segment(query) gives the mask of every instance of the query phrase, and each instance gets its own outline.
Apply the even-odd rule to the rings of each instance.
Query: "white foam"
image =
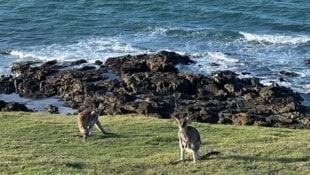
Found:
[[[71,61],[79,59],[85,59],[90,61],[101,60],[105,61],[109,57],[121,56],[128,54],[138,54],[143,53],[143,50],[132,46],[131,44],[124,42],[119,38],[115,37],[100,37],[94,38],[78,41],[77,43],[67,45],[55,44],[50,45],[46,46],[40,46],[30,47],[25,50],[22,49],[18,50],[12,50],[9,54],[17,58],[16,62],[25,61],[47,61],[51,60],[66,61]]]
[[[166,36],[167,31],[168,31],[170,30],[166,28],[156,27],[155,29],[151,30],[150,34],[150,38],[151,37]]]
[[[289,88],[298,93],[304,94],[302,93],[309,94],[310,94],[310,84],[306,84],[302,85],[300,83],[293,81],[295,80],[289,81],[281,81],[276,77],[272,78],[266,77],[261,77],[261,79],[260,81],[263,85],[268,86],[272,85],[274,83],[278,84],[279,86],[283,86]]]
[[[253,74],[261,74],[265,78],[272,78],[278,77],[277,70],[293,69],[295,73],[300,66],[303,73],[299,73],[300,77],[293,77],[287,80],[292,83],[292,86],[301,85],[304,81],[309,79],[309,72],[305,72],[304,64],[301,60],[309,58],[309,51],[302,46],[305,42],[307,47],[310,40],[310,36],[306,35],[295,35],[277,34],[273,35],[263,34],[256,34],[244,32],[239,32],[243,37],[233,37],[223,41],[212,29],[202,28],[170,27],[150,27],[134,34],[128,34],[110,37],[94,37],[86,39],[82,39],[74,43],[65,44],[61,43],[46,45],[31,46],[12,50],[8,56],[11,59],[15,57],[17,62],[30,60],[41,61],[55,60],[62,61],[73,61],[79,59],[86,59],[90,64],[96,60],[100,60],[104,62],[107,58],[112,57],[123,56],[129,54],[133,55],[156,52],[160,50],[174,51],[183,55],[188,55],[198,64],[186,65],[178,65],[179,71],[207,74],[213,71],[228,70],[239,72],[249,72]],[[0,74],[4,71],[0,67]],[[257,45],[258,41],[262,44]],[[255,43],[247,41],[256,41]],[[301,42],[302,48],[299,47]],[[296,43],[297,45],[291,46]]]
[[[161,39],[164,38],[179,38],[183,39],[185,38],[190,39],[197,38],[202,39],[211,34],[213,30],[210,28],[198,28],[178,27],[149,27],[145,30],[134,34],[135,38],[135,40],[139,41],[148,40],[148,41],[153,40],[158,40],[165,41]]]
[[[310,93],[310,83],[308,84],[302,85],[302,87],[305,93]]]
[[[14,56],[15,57],[19,59],[16,61],[20,61],[37,60],[49,60],[49,57],[40,55],[34,52],[30,51],[14,50],[13,49],[10,53],[10,55]]]
[[[221,52],[209,52],[207,53],[212,59],[213,57],[216,61],[223,62],[236,63],[240,60],[231,57]]]
[[[138,32],[134,34],[132,40],[139,43],[144,42],[150,42],[157,39],[162,38],[167,36],[167,32],[170,29],[159,27],[152,28],[150,27],[145,31]]]
[[[264,34],[255,34],[244,32],[239,32],[240,34],[244,36],[246,40],[251,41],[266,42],[276,44],[297,44],[310,42],[310,36],[304,35],[288,35],[278,34],[274,35]]]
[[[186,65],[177,65],[177,68],[182,72],[188,72],[202,74],[208,74],[214,71],[228,70],[237,71],[237,69],[241,67],[239,66],[244,66],[244,63],[240,60],[229,55],[221,52],[208,52],[202,53],[197,52],[193,52],[188,54],[195,62],[196,60],[196,64]],[[212,64],[217,62],[217,65]]]

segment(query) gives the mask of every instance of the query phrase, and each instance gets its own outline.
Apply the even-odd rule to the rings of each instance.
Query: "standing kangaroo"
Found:
[[[178,124],[179,129],[178,132],[179,144],[181,153],[181,157],[180,159],[181,161],[184,160],[185,156],[185,152],[189,152],[193,154],[193,160],[194,164],[199,158],[199,154],[198,151],[200,147],[201,143],[200,135],[197,129],[191,126],[186,125],[188,121],[188,117],[184,118],[174,117],[176,120]]]
[[[85,140],[88,139],[86,138],[92,134],[92,130],[95,124],[96,126],[96,127],[102,134],[106,134],[107,133],[103,128],[99,120],[98,119],[98,115],[95,111],[89,110],[85,110],[81,112],[80,112],[77,117],[77,121],[79,129]]]

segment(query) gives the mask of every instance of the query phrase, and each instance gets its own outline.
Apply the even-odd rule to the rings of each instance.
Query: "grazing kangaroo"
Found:
[[[180,161],[184,160],[185,156],[185,152],[189,152],[193,154],[193,160],[194,164],[199,158],[199,154],[198,151],[200,147],[201,143],[200,135],[197,129],[191,126],[189,126],[187,125],[188,117],[184,118],[174,117],[178,123],[179,129],[178,133],[179,143],[181,154]]]
[[[80,112],[77,117],[77,121],[79,129],[85,140],[88,139],[86,138],[92,134],[92,130],[95,124],[96,126],[96,127],[102,134],[106,134],[107,133],[103,128],[99,120],[98,119],[98,115],[95,111],[89,110],[85,110],[81,112]]]

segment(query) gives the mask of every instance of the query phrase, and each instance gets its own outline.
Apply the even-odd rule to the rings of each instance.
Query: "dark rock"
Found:
[[[19,73],[26,72],[29,68],[30,70],[30,67],[31,63],[16,63],[11,66],[11,71],[14,73]]]
[[[82,66],[84,67],[80,68],[80,70],[85,71],[95,69],[97,68],[93,66]]]
[[[252,73],[246,72],[241,72],[242,75],[250,75]]]
[[[5,102],[1,100],[0,101],[0,110],[3,111],[20,111],[29,112],[33,111],[29,109],[23,104],[18,103],[14,102]]]
[[[283,70],[279,72],[280,74],[285,75],[291,77],[296,77],[300,75],[296,73],[291,71],[290,71]]]
[[[4,108],[5,107],[7,103],[1,100],[0,101],[0,109]]]
[[[72,63],[68,62],[61,65],[54,61],[50,61],[40,65],[33,62],[19,63],[12,65],[12,71],[19,76],[0,77],[0,93],[17,93],[25,97],[46,97],[57,96],[61,98],[71,107],[81,110],[88,108],[96,109],[100,115],[107,114],[121,114],[136,113],[164,118],[168,118],[177,112],[179,116],[188,116],[193,120],[201,122],[276,127],[309,128],[310,124],[310,107],[302,105],[302,97],[288,88],[279,86],[275,83],[269,86],[262,85],[258,78],[246,78],[240,79],[236,73],[229,71],[218,71],[206,76],[188,73],[179,73],[175,65],[180,64],[190,64],[194,62],[187,57],[173,52],[162,51],[155,54],[144,54],[133,56],[129,55],[113,58],[108,58],[104,65],[98,61],[95,65],[77,66],[88,62],[84,60],[79,60]],[[58,111],[52,106],[47,106],[48,110],[53,113]],[[282,72],[282,74],[291,76],[290,72]]]
[[[14,81],[14,77],[12,76],[2,76],[0,79],[0,92],[3,93],[8,94],[13,93],[15,92]]]
[[[96,60],[94,64],[99,66],[103,64],[103,62],[99,60]]]
[[[309,58],[305,60],[304,59],[304,63],[307,65],[310,65],[310,58]]]
[[[49,67],[57,64],[57,61],[55,60],[50,60],[52,61],[48,61],[42,64],[42,67]]]
[[[1,50],[0,53],[0,54],[5,55],[10,55],[10,51],[5,50]]]
[[[129,73],[127,74],[138,72],[145,72],[149,70],[149,69],[146,64],[146,60],[150,57],[148,55],[144,54],[143,55],[131,56],[132,55],[122,56],[124,57],[109,58],[106,60],[105,65],[106,66],[111,69],[116,73],[119,74],[119,75]]]
[[[46,110],[48,112],[52,114],[59,114],[59,112],[58,107],[51,104],[49,104],[44,107]]]
[[[218,63],[213,62],[209,64],[211,65],[209,66],[212,66],[217,67],[221,65]]]
[[[194,63],[196,63],[187,56],[180,55],[174,52],[162,51],[161,51],[159,52],[153,56],[156,57],[162,57],[165,61],[173,63],[173,65],[181,64],[188,65]]]
[[[177,72],[177,68],[175,66],[178,64],[185,64],[185,65],[189,64],[194,63],[188,56],[182,56],[173,52],[161,51],[156,54],[151,56],[150,58],[146,60],[146,62],[150,70],[156,72],[160,71],[161,72]]]
[[[71,65],[80,65],[88,62],[84,59],[81,59],[76,61],[71,62]]]
[[[281,82],[286,82],[286,80],[284,78],[280,77],[279,80]]]

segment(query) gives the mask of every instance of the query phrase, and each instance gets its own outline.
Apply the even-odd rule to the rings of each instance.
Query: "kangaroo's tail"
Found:
[[[213,155],[217,155],[222,154],[218,151],[213,151],[209,152],[205,154],[200,156],[199,159],[205,159]]]

